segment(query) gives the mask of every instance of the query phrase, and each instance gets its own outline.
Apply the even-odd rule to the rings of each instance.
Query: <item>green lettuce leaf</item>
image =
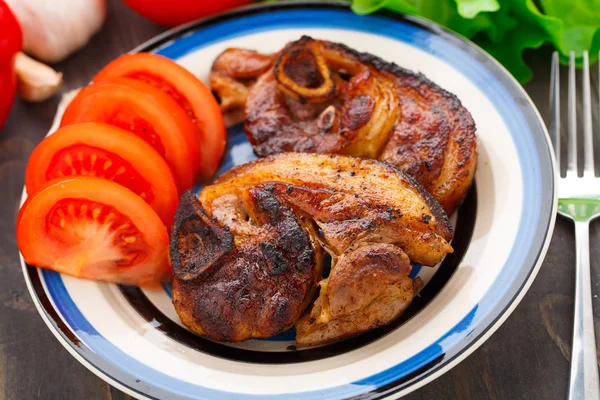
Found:
[[[564,56],[568,56],[570,51],[574,51],[578,58],[582,56],[583,51],[588,50],[593,60],[597,58],[600,47],[600,0],[584,0],[572,1],[542,0],[540,2],[546,16],[540,17],[540,22],[544,24],[553,44],[560,52]]]
[[[481,12],[491,12],[498,11],[500,7],[499,3],[495,0],[456,0],[457,8],[459,14],[465,18],[470,19],[475,17]]]
[[[512,75],[522,83],[529,81],[533,76],[532,72],[523,59],[523,52],[528,49],[535,49],[540,47],[545,43],[546,33],[538,27],[534,25],[521,23],[517,28],[510,31],[502,41],[495,42],[486,37],[478,38],[474,41],[510,71]]]
[[[540,9],[533,0],[352,0],[352,9],[358,14],[369,14],[381,9],[424,17],[447,27],[477,43],[497,59],[521,82],[526,82],[533,74],[522,58],[524,50],[538,48],[546,43],[553,45],[559,52],[563,61],[567,59],[570,51],[574,52],[579,62],[584,51],[589,50],[591,62],[596,60],[600,51],[600,0],[539,0]]]
[[[384,8],[391,11],[424,17],[445,26],[466,37],[471,38],[479,33],[485,33],[494,41],[502,40],[506,32],[516,26],[517,21],[502,10],[496,0],[353,0],[352,5],[353,11],[359,14],[369,14]],[[487,12],[492,10],[497,12],[493,14]]]

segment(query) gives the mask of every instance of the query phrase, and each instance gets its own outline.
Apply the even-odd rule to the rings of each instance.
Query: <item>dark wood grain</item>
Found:
[[[47,132],[57,104],[56,99],[40,104],[29,104],[17,101],[5,126],[0,133],[0,186],[3,190],[3,206],[0,212],[0,337],[0,399],[129,399],[125,395],[102,381],[75,360],[51,334],[36,311],[27,291],[19,263],[14,233],[14,227],[27,159],[34,147]],[[410,400],[425,399],[564,399],[567,393],[572,317],[575,254],[572,223],[559,218],[546,260],[535,282],[521,303],[498,331],[479,349],[456,367],[438,379],[406,397]],[[115,57],[165,30],[137,16],[117,0],[110,0],[107,23],[86,48],[55,67],[65,75],[65,91],[85,84],[99,68]],[[545,118],[547,113],[550,51],[544,50],[528,55],[529,63],[534,66],[535,79],[525,87]],[[594,223],[591,230],[591,250],[593,293],[599,293],[600,227]],[[600,310],[599,299],[594,297],[594,309]],[[595,84],[594,101],[598,105],[598,92]],[[596,321],[600,320],[600,313],[595,311]]]

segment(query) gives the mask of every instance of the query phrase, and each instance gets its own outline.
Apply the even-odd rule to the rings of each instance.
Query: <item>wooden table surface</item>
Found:
[[[4,192],[0,220],[1,243],[0,248],[0,399],[123,399],[129,397],[101,380],[76,361],[57,341],[39,316],[27,291],[18,257],[14,226],[23,185],[26,163],[30,153],[47,132],[58,103],[57,98],[40,104],[30,104],[17,100],[6,124],[0,133],[0,186]],[[548,254],[537,278],[521,303],[498,331],[482,346],[460,364],[433,382],[407,396],[406,399],[565,399],[567,394],[572,318],[575,256],[572,223],[558,218]],[[134,14],[118,0],[109,0],[108,19],[103,28],[84,49],[55,67],[65,75],[64,91],[84,85],[103,65],[165,29]],[[547,114],[550,50],[527,54],[528,63],[534,66],[535,79],[525,87],[545,119]],[[591,229],[591,250],[593,294],[599,293],[600,249],[600,225],[594,224]],[[596,332],[600,332],[598,297],[594,296]],[[594,102],[598,103],[598,93],[595,85]]]

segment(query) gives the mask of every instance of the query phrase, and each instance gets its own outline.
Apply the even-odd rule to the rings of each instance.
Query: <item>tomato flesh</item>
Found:
[[[180,106],[169,96],[148,84],[131,79],[122,78],[92,84],[83,89],[73,100],[66,109],[61,121],[61,127],[79,123],[92,122],[109,124],[131,132],[151,145],[168,162],[180,192],[192,187],[201,161],[201,152],[197,129]]]
[[[157,75],[155,75],[145,71],[137,71],[125,75],[125,77],[141,81],[150,85],[160,90],[168,95],[178,103],[186,113],[194,124],[197,124],[198,120],[194,112],[194,110],[187,98],[183,95],[172,85],[164,79]]]
[[[51,161],[48,169],[46,173],[46,178],[48,181],[65,176],[75,175],[82,176],[93,176],[110,180],[128,188],[150,204],[154,199],[154,193],[150,184],[140,173],[133,168],[131,164],[113,153],[106,151],[102,149],[78,144],[57,151]]]
[[[79,264],[80,259],[86,260],[85,266],[93,270],[105,268],[114,265],[121,267],[127,267],[148,256],[145,250],[147,244],[139,231],[126,216],[119,212],[113,207],[105,204],[79,199],[63,199],[56,203],[47,214],[46,221],[48,234],[54,237],[60,244],[71,248],[71,253],[77,253],[77,261],[73,260],[73,265]],[[81,273],[82,263],[76,267],[76,273]]]
[[[73,176],[89,176],[107,179],[127,188],[147,202],[158,214],[166,226],[170,227],[178,201],[178,190],[169,166],[162,156],[146,142],[129,132],[110,125],[97,123],[83,123],[65,126],[43,140],[32,153],[28,162],[25,180],[28,194],[34,196],[47,182],[57,178]]]
[[[152,285],[169,278],[171,271],[168,261],[168,237],[167,230],[154,210],[138,196],[128,189],[114,182],[99,178],[78,176],[59,179],[51,181],[33,196],[29,197],[21,209],[17,221],[17,243],[25,260],[33,265],[82,278],[127,284]]]
[[[134,111],[125,109],[116,111],[112,116],[106,118],[105,123],[131,132],[145,141],[153,147],[162,157],[166,157],[166,150],[159,136],[154,129],[152,124],[136,115]]]

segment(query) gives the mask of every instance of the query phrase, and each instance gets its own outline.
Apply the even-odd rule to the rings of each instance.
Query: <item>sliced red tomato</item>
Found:
[[[95,176],[113,181],[128,188],[147,202],[156,212],[167,227],[171,226],[178,201],[177,187],[167,163],[152,146],[130,132],[106,124],[96,123],[83,123],[64,126],[42,141],[31,154],[28,162],[25,181],[28,194],[33,195],[50,180],[61,177],[72,176]]]
[[[160,90],[175,100],[185,111],[189,117],[198,127],[202,164],[198,173],[204,179],[210,179],[215,173],[221,161],[226,145],[226,129],[219,105],[208,87],[194,75],[184,68],[168,58],[159,55],[148,53],[125,54],[111,62],[94,77],[93,81],[98,82],[123,77],[134,79],[147,83]]]
[[[94,177],[69,177],[51,181],[36,194],[28,199],[21,209],[17,221],[17,239],[19,248],[24,258],[29,264],[82,278],[126,284],[149,285],[167,278],[170,273],[168,258],[168,235],[165,226],[151,207],[132,191],[112,181]]]
[[[119,78],[109,82],[96,83],[84,88],[73,100],[66,109],[61,122],[61,126],[86,122],[103,122],[130,131],[147,142],[165,158],[171,169],[180,192],[192,186],[200,163],[200,145],[197,139],[197,129],[180,106],[172,98],[148,84],[128,78]]]

